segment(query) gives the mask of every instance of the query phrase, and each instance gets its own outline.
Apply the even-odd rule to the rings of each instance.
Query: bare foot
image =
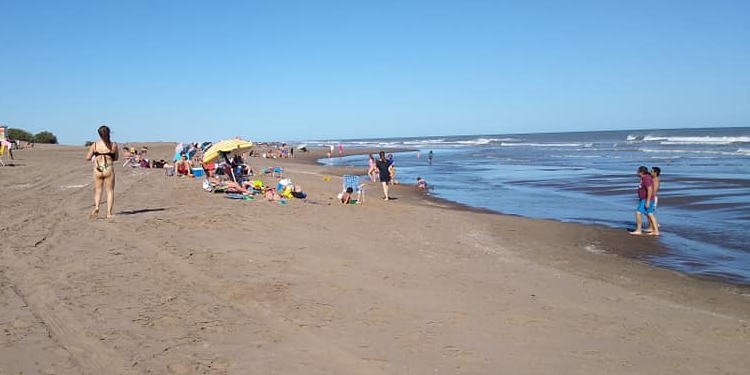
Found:
[[[99,212],[99,208],[94,208],[90,214],[89,219],[92,220],[98,217]]]
[[[647,235],[654,236],[659,236],[660,234],[659,232],[653,231],[648,233],[647,234]]]
[[[640,235],[644,234],[639,230],[635,230],[637,231],[629,232],[631,235]]]

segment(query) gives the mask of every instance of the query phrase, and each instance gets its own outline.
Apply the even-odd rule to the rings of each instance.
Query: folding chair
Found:
[[[357,203],[364,203],[365,195],[365,184],[360,182],[359,176],[353,175],[344,175],[343,178],[342,188],[342,193],[345,192],[348,188],[352,188],[353,192],[357,193]]]

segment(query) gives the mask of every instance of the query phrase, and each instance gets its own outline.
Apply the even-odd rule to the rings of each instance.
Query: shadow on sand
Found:
[[[133,215],[152,212],[159,212],[164,211],[167,209],[165,208],[148,208],[144,209],[132,210],[127,210],[121,211],[116,214],[121,215]]]

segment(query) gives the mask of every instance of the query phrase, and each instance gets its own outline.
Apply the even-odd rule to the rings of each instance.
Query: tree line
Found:
[[[9,128],[7,131],[7,137],[13,140],[17,140],[35,143],[56,144],[58,143],[57,137],[51,132],[47,131],[42,131],[36,134],[31,133],[22,129],[14,128]]]

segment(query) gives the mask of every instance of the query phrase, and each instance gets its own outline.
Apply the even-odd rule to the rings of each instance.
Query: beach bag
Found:
[[[278,182],[277,187],[277,191],[281,192],[285,190],[286,187],[292,185],[292,183],[291,179],[287,178],[286,179],[282,179]]]

